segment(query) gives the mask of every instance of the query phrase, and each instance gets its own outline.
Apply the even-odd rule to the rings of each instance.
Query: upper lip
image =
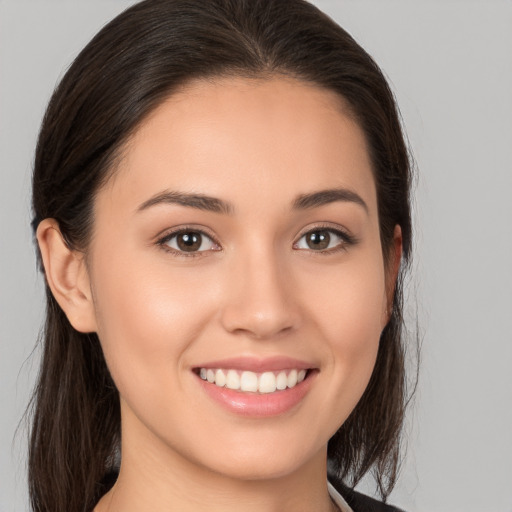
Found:
[[[309,369],[314,368],[314,364],[304,361],[284,356],[276,356],[264,358],[260,358],[251,356],[241,356],[237,357],[213,361],[209,361],[195,366],[195,368],[218,369],[230,369],[251,371],[256,373],[268,371],[274,371],[290,369]]]

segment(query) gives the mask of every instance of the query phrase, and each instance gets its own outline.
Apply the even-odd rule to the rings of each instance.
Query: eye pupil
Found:
[[[308,246],[312,249],[320,250],[324,249],[328,247],[330,242],[330,234],[326,231],[315,231],[308,234],[307,238],[307,242]]]
[[[177,235],[177,244],[180,249],[187,252],[191,252],[199,249],[201,245],[201,234],[196,232],[188,232]]]

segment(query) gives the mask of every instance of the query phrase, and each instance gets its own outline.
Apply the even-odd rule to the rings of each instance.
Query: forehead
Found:
[[[99,195],[116,202],[116,207],[135,208],[154,194],[167,189],[204,193],[262,211],[271,204],[314,190],[336,187],[356,189],[372,210],[375,199],[375,188],[364,134],[352,117],[343,99],[336,93],[302,81],[284,77],[257,79],[227,77],[192,82],[168,98],[144,120],[128,142],[113,179]]]

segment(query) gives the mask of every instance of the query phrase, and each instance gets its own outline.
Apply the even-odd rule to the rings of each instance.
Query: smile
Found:
[[[244,416],[250,418],[262,418],[273,417],[285,414],[290,414],[298,410],[316,381],[319,373],[316,363],[301,361],[286,357],[278,357],[262,359],[249,357],[239,357],[200,364],[193,369],[197,382],[204,393],[224,410],[232,414]]]
[[[243,371],[232,369],[216,368],[199,368],[199,375],[201,379],[219,387],[242,392],[266,394],[293,388],[306,379],[307,369],[293,369],[277,371],[267,371],[258,373],[251,371]]]

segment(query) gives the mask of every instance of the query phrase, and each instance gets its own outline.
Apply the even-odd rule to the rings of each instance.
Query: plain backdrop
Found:
[[[412,512],[512,512],[512,57],[512,2],[504,0],[458,1],[436,0],[318,0],[313,2],[336,19],[376,60],[387,75],[398,100],[418,169],[415,206],[416,245],[414,275],[409,294],[412,325],[417,314],[423,344],[420,380],[415,403],[408,417],[408,453],[398,485],[390,501]],[[42,319],[43,289],[41,277],[37,275],[30,229],[30,174],[38,126],[52,90],[73,58],[103,24],[134,2],[126,0],[0,0],[0,453],[0,512],[28,511],[25,471],[26,432],[22,427],[14,437],[37,372],[39,353],[33,351]],[[361,488],[372,493],[372,481],[365,481]]]

